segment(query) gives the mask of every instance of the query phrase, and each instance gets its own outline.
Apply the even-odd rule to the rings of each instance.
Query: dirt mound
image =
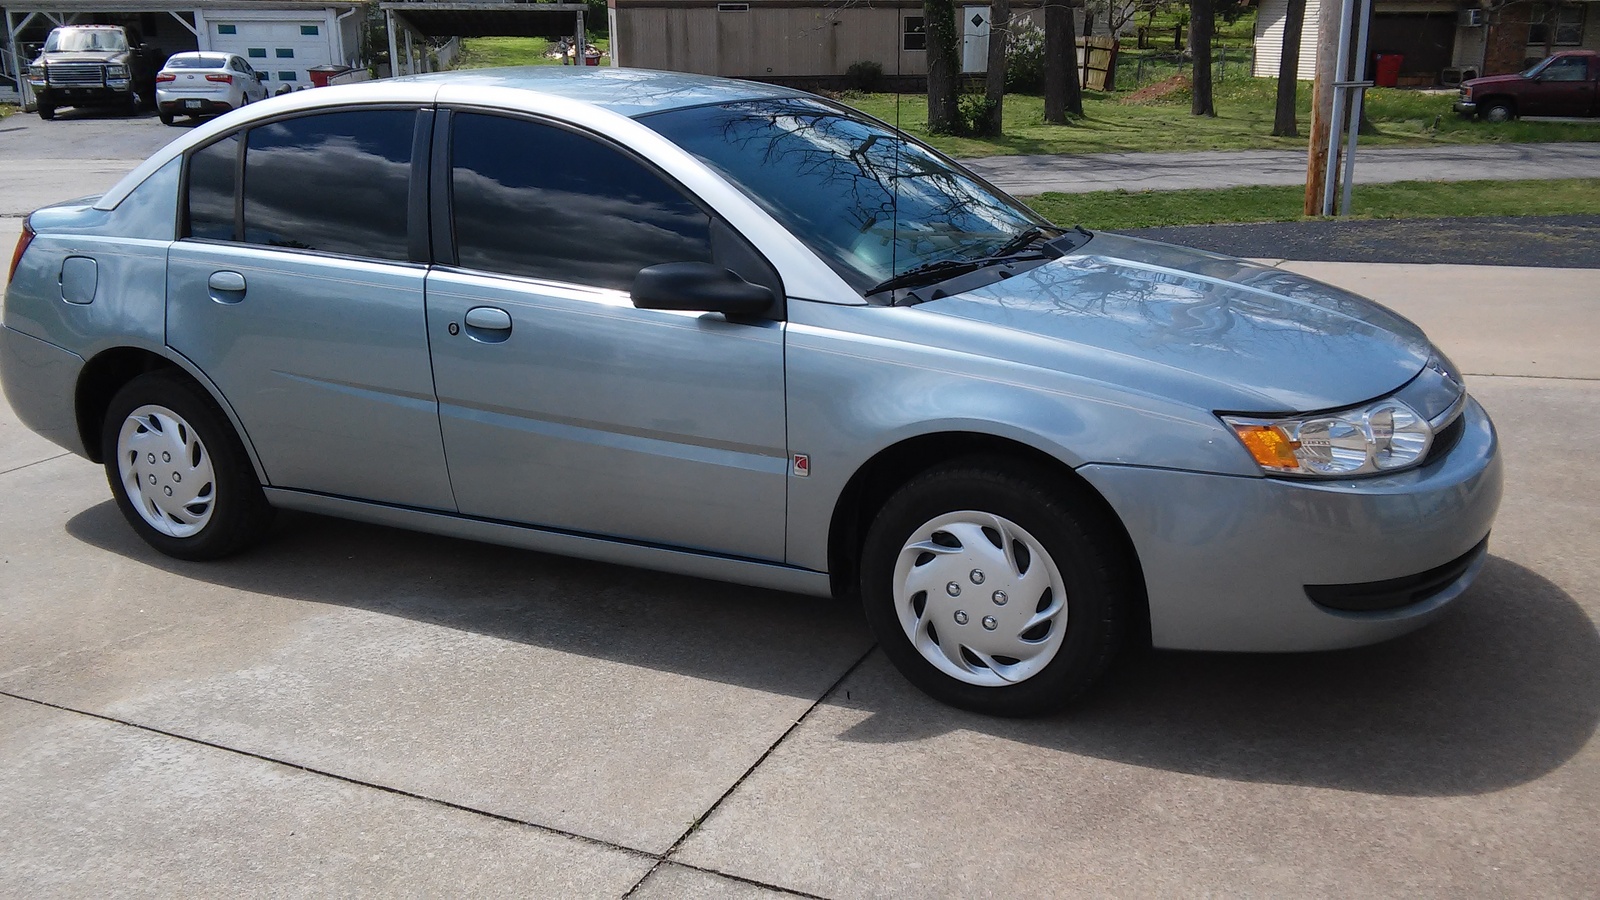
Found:
[[[1189,91],[1192,86],[1190,79],[1183,75],[1175,75],[1164,80],[1150,84],[1121,98],[1119,102],[1123,104],[1131,104],[1151,102],[1166,99],[1173,95]]]

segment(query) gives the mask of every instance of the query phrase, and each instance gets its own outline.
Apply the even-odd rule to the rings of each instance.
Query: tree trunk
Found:
[[[1069,114],[1082,117],[1083,111],[1076,54],[1075,24],[1067,0],[1045,0],[1045,13],[1045,119],[1047,123],[1065,125]]]
[[[924,0],[923,9],[926,35],[928,122],[929,132],[947,134],[958,131],[959,110],[958,81],[960,68],[956,41],[954,0]]]
[[[1296,98],[1300,51],[1306,8],[1306,0],[1288,0],[1278,77],[1275,118],[1272,134],[1276,136],[1297,137]]]
[[[1213,0],[1190,0],[1190,30],[1193,55],[1192,101],[1191,110],[1193,115],[1215,117],[1212,83],[1212,36],[1214,28]]]
[[[989,106],[988,132],[992,135],[1000,135],[1003,129],[1002,116],[1007,70],[1007,55],[1010,41],[1011,21],[1010,0],[991,0],[991,16],[986,81],[986,99]]]

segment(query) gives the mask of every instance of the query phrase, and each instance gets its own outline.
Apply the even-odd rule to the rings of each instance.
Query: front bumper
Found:
[[[1273,478],[1249,478],[1109,465],[1088,465],[1079,470],[1118,512],[1137,550],[1146,581],[1154,646],[1174,649],[1240,651],[1308,651],[1360,646],[1399,636],[1429,622],[1466,589],[1483,564],[1483,548],[1501,497],[1502,471],[1494,427],[1481,406],[1469,398],[1463,413],[1463,431],[1458,444],[1426,466],[1392,475],[1330,482]],[[1311,595],[1331,586],[1343,592],[1424,582],[1429,584],[1397,605],[1363,612],[1315,603]]]
[[[1476,116],[1478,111],[1477,105],[1474,101],[1462,100],[1457,100],[1453,107],[1455,112],[1465,117],[1471,118]]]
[[[56,107],[85,107],[123,105],[129,103],[133,95],[132,89],[125,85],[121,87],[101,87],[97,86],[65,87],[52,86],[44,88],[34,88],[37,101]]]

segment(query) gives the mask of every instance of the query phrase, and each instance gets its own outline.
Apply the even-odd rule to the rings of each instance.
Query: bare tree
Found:
[[[1007,73],[1007,61],[1010,42],[1011,12],[1010,0],[991,0],[990,29],[985,92],[989,115],[988,132],[993,135],[1002,134],[1002,115]]]
[[[1277,88],[1275,117],[1272,134],[1276,136],[1298,137],[1296,114],[1296,95],[1298,84],[1299,57],[1306,10],[1306,0],[1288,0],[1281,49]]]
[[[955,0],[924,0],[924,24],[926,35],[928,121],[929,131],[935,133],[953,133],[958,130],[959,116],[958,80],[960,71],[955,24]]]
[[[1214,28],[1214,17],[1213,0],[1190,0],[1190,41],[1193,55],[1192,96],[1191,113],[1196,116],[1216,117],[1212,84],[1212,39]]]
[[[1069,114],[1081,117],[1083,113],[1082,98],[1077,63],[1075,26],[1068,0],[1045,0],[1044,10],[1045,20],[1045,119],[1047,123],[1065,125]]]

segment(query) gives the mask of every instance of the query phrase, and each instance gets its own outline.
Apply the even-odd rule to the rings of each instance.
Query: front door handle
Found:
[[[244,276],[238,272],[228,271],[218,271],[211,274],[208,280],[208,285],[211,299],[218,303],[229,304],[238,303],[244,299],[247,285]]]
[[[512,330],[512,319],[507,311],[492,307],[474,307],[467,311],[464,318],[466,334],[474,340],[486,343],[498,343],[508,339]]]

